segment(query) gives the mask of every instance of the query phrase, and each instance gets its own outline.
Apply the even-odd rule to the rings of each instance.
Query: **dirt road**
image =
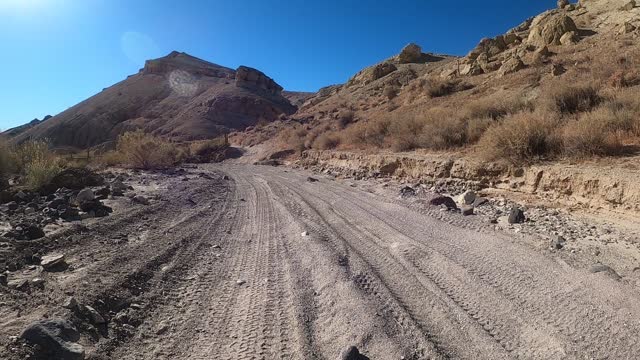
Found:
[[[71,294],[81,303],[92,305],[108,323],[94,326],[72,315],[88,353],[104,359],[336,359],[344,347],[355,344],[369,359],[635,359],[640,353],[640,304],[637,289],[603,274],[574,268],[491,229],[475,219],[428,209],[421,214],[395,201],[322,177],[311,183],[305,173],[279,168],[246,166],[204,167],[207,176],[191,177],[189,181],[167,180],[160,201],[146,208],[133,208],[74,234],[70,243],[60,242],[51,251],[63,249],[75,269],[47,275],[47,292],[35,292],[28,296],[9,294],[2,311],[2,342],[26,323],[39,317],[70,316],[59,305]],[[137,234],[122,243],[112,241],[116,233]],[[4,351],[5,356],[16,358],[16,353]]]

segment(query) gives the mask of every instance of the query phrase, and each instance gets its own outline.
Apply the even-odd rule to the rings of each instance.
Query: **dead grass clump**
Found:
[[[322,150],[328,150],[333,149],[340,145],[340,138],[337,133],[329,132],[325,132],[316,137],[312,144],[312,148]]]
[[[584,115],[577,119],[567,122],[564,127],[562,133],[564,150],[568,155],[576,157],[581,157],[597,155],[613,155],[622,151],[622,144],[618,135],[615,129],[617,126],[614,113],[606,109],[601,109]]]
[[[572,114],[589,111],[596,107],[601,103],[602,99],[599,93],[598,87],[593,84],[571,85],[567,85],[563,83],[556,83],[550,86],[547,93],[543,99],[547,104],[548,109],[563,114]]]
[[[461,82],[460,80],[444,79],[437,77],[431,77],[427,79],[421,79],[420,85],[425,93],[430,97],[434,98],[446,96],[454,93],[460,91],[468,90],[472,87],[469,83]]]
[[[397,97],[399,92],[398,88],[394,86],[386,86],[383,91],[383,95],[389,100],[391,100]]]
[[[144,132],[143,130],[139,130],[132,132],[128,132],[122,135],[118,138],[117,151],[120,155],[121,165],[139,169],[151,169],[166,168],[178,164],[181,160],[181,152],[177,146],[165,139],[160,138]]]
[[[338,127],[342,129],[344,128],[353,122],[355,118],[354,112],[350,110],[344,110],[339,112],[337,120]]]
[[[187,149],[187,161],[191,162],[200,163],[219,162],[225,159],[225,155],[229,145],[227,138],[225,136],[207,140],[196,141],[189,143]]]
[[[467,120],[466,125],[466,141],[470,144],[477,143],[485,132],[490,126],[497,121],[492,118],[486,117],[484,118],[476,118]]]
[[[533,104],[525,99],[521,96],[506,97],[496,96],[488,96],[465,104],[462,110],[463,117],[467,119],[484,119],[489,118],[495,120],[503,117],[509,114],[512,114],[523,111],[529,111],[533,110]]]
[[[60,173],[64,168],[64,163],[62,159],[50,150],[48,141],[39,140],[37,141],[29,141],[14,147],[6,143],[0,144],[0,177],[5,177],[11,174],[23,175],[22,182],[27,188],[36,190],[49,183],[51,179]]]
[[[308,134],[307,130],[300,126],[296,126],[294,127],[286,128],[278,134],[277,142],[279,149],[292,149],[298,153],[302,153],[306,149],[305,144],[305,139]]]
[[[385,145],[385,140],[388,135],[390,123],[389,119],[383,118],[385,119],[380,119],[368,121],[360,121],[347,128],[342,134],[342,142],[345,144],[351,144],[355,146],[381,148]]]
[[[13,157],[11,155],[11,148],[5,139],[0,139],[0,188],[2,183],[9,175],[15,171],[15,165]]]
[[[555,135],[558,125],[558,120],[553,114],[525,112],[510,115],[488,128],[480,140],[479,147],[488,160],[507,160],[513,162],[519,162],[548,157],[557,154],[561,148],[560,139]]]

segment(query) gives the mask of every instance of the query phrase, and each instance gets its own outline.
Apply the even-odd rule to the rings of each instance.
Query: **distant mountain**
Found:
[[[273,80],[258,70],[243,66],[235,70],[211,63],[183,53],[173,52],[165,57],[148,61],[140,72],[45,121],[36,121],[4,132],[18,143],[30,139],[48,139],[56,147],[88,148],[114,140],[120,134],[129,130],[141,128],[151,133],[179,140],[191,140],[215,137],[233,130],[240,130],[260,122],[272,122],[283,114],[293,114],[297,109],[282,94],[282,87]]]

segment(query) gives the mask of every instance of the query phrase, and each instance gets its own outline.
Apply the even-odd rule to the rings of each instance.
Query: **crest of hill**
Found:
[[[141,128],[147,132],[181,141],[211,138],[263,122],[270,122],[285,114],[292,114],[297,109],[282,94],[282,87],[263,73],[255,69],[243,66],[235,70],[208,62],[186,54],[174,51],[165,57],[147,61],[144,68],[137,73],[57,115],[44,122],[35,123],[30,126],[10,130],[4,133],[12,137],[16,143],[31,139],[48,139],[54,147],[75,148],[87,148],[111,142],[124,132]]]

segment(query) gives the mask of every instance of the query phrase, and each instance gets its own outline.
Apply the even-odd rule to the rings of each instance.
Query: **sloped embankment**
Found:
[[[384,153],[370,154],[358,152],[306,151],[300,161],[301,166],[320,171],[328,171],[342,175],[358,178],[377,177],[388,177],[413,181],[455,183],[478,189],[496,189],[534,195],[544,200],[571,206],[640,212],[640,184],[636,181],[640,172],[633,160],[626,159],[607,164],[596,163],[578,164],[559,163],[525,166],[521,167],[494,163],[486,163],[453,155],[399,154]]]

